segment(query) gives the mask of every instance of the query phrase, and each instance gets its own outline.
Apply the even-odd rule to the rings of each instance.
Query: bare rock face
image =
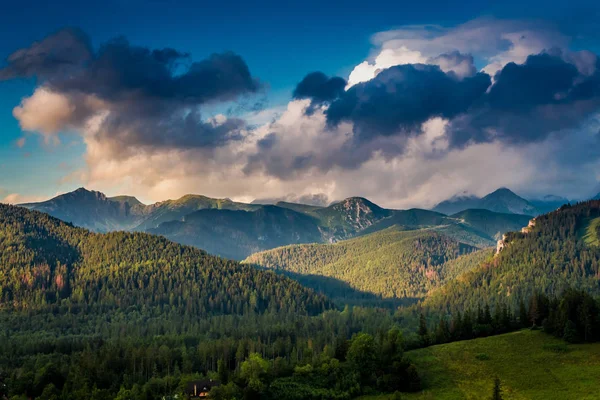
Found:
[[[527,227],[522,228],[521,232],[525,234],[529,233],[535,226],[536,222],[536,218],[534,218],[530,220]]]
[[[506,240],[506,236],[505,233],[502,237],[502,239],[498,240],[496,250],[496,254],[500,253],[505,247],[508,244],[504,241]]]

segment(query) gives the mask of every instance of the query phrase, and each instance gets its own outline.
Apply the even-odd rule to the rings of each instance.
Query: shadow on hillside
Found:
[[[335,278],[318,275],[305,275],[291,272],[274,270],[276,272],[289,277],[297,281],[301,284],[327,296],[339,307],[346,305],[354,305],[376,307],[395,309],[402,306],[409,306],[418,302],[418,298],[384,298],[378,295],[368,292],[361,291],[352,287],[347,283],[341,280]]]

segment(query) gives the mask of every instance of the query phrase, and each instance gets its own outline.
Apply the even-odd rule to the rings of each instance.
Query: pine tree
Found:
[[[494,381],[494,385],[493,392],[491,399],[492,400],[502,400],[502,392],[500,379],[497,376]]]
[[[521,299],[519,305],[519,323],[521,327],[527,327],[529,324],[529,319],[525,304],[522,298]]]
[[[418,333],[421,339],[421,344],[426,347],[429,343],[428,331],[427,324],[424,314],[421,312],[420,316]]]

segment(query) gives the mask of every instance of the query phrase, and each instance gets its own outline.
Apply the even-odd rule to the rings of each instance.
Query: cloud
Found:
[[[460,80],[450,74],[445,73],[437,66],[418,64],[405,64],[388,68],[369,81],[355,85],[349,89],[338,99],[333,102],[326,112],[328,123],[336,125],[342,121],[352,122],[358,140],[368,140],[374,136],[405,135],[418,133],[417,128],[423,123],[433,117],[452,118],[466,111],[483,96],[490,85],[490,77],[485,74],[480,74]]]
[[[296,87],[293,93],[293,97],[296,99],[302,99],[307,98],[311,99],[315,102],[326,102],[334,100],[342,94],[346,85],[346,81],[342,78],[338,77],[327,77],[323,72],[312,72],[303,78],[303,79]]]
[[[600,126],[600,70],[597,56],[589,51],[570,51],[568,39],[546,23],[480,19],[453,27],[413,26],[375,35],[373,56],[356,66],[347,80],[317,72],[308,74],[300,81],[289,104],[258,111],[250,97],[263,89],[240,57],[227,52],[195,63],[189,54],[170,49],[155,50],[131,45],[122,37],[94,49],[84,40],[71,39],[82,50],[79,56],[57,62],[30,55],[31,62],[8,62],[1,76],[37,76],[39,84],[34,93],[13,110],[23,129],[40,133],[49,141],[65,130],[81,135],[86,148],[84,168],[65,172],[64,182],[92,187],[112,194],[127,193],[152,201],[174,198],[192,192],[238,200],[275,199],[320,203],[360,194],[389,207],[428,207],[461,191],[481,195],[505,185],[522,194],[580,195],[600,181],[598,145]],[[243,119],[238,112],[214,115],[213,109],[244,109]],[[57,40],[50,38],[41,42],[45,50]],[[37,54],[30,48],[22,54]]]
[[[469,143],[498,140],[513,144],[541,141],[551,135],[572,134],[571,129],[579,127],[600,108],[600,68],[596,68],[594,73],[586,76],[581,74],[577,66],[568,62],[563,51],[548,53],[542,53],[529,56],[523,64],[509,63],[495,75],[495,82],[486,95],[483,103],[469,114],[456,119],[452,124],[451,141],[453,145],[463,146]]]
[[[7,204],[21,204],[33,202],[37,202],[45,200],[44,196],[28,195],[23,195],[16,193],[12,193],[5,196],[0,202]]]
[[[22,129],[26,131],[38,132],[44,135],[47,139],[53,137],[61,130],[69,126],[73,119],[76,107],[66,95],[50,91],[46,88],[42,87],[37,89],[31,97],[24,98],[19,106],[15,107],[13,111],[13,116],[18,119]]]
[[[372,40],[376,47],[379,55],[392,52],[399,51],[403,54],[417,54],[429,60],[445,53],[458,52],[465,55],[469,54],[485,63],[483,71],[492,76],[510,62],[523,63],[529,55],[538,53],[554,47],[564,49],[569,45],[569,38],[556,30],[554,26],[543,21],[497,19],[489,17],[475,19],[459,25],[450,27],[435,25],[415,25],[405,26],[395,30],[381,32],[375,35]],[[408,63],[427,62],[417,61],[399,62],[395,64],[379,65],[377,55],[375,65],[377,69]]]
[[[170,48],[152,49],[131,45],[125,38],[118,38],[101,45],[96,52],[92,49],[86,36],[80,30],[69,29],[60,31],[9,56],[7,66],[0,71],[0,79],[34,76],[38,78],[39,85],[32,96],[24,99],[13,112],[24,130],[36,131],[44,135],[47,141],[56,141],[56,134],[66,130],[76,131],[86,135],[96,135],[108,144],[103,148],[113,150],[117,157],[143,150],[154,151],[161,148],[218,147],[231,140],[240,140],[245,122],[235,118],[220,120],[203,117],[200,107],[206,104],[230,101],[245,95],[256,93],[262,86],[251,74],[242,57],[230,52],[212,55],[202,61],[191,61],[190,55]]]
[[[33,43],[30,47],[18,50],[9,56],[7,60],[8,65],[0,71],[0,80],[11,79],[21,77],[38,77],[42,79],[53,78],[60,76],[66,79],[70,73],[79,69],[92,59],[92,50],[90,41],[87,35],[79,29],[71,28],[65,28],[51,35],[38,42]]]
[[[473,55],[467,54],[462,54],[457,51],[450,52],[438,55],[427,60],[427,64],[438,65],[442,71],[453,73],[456,77],[461,78],[473,76],[477,73],[477,69],[475,68]]]

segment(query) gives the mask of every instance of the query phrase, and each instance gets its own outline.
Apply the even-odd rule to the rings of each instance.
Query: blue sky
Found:
[[[372,34],[410,25],[432,24],[451,27],[482,17],[541,20],[551,25],[562,34],[571,38],[570,49],[599,52],[598,29],[599,13],[597,5],[590,1],[575,2],[521,1],[494,2],[466,1],[459,4],[443,1],[423,2],[305,1],[288,4],[278,1],[259,2],[227,1],[212,3],[170,0],[109,0],[100,2],[58,1],[51,4],[33,1],[24,7],[16,1],[4,5],[0,19],[0,60],[65,27],[79,27],[88,34],[95,48],[116,36],[125,36],[132,45],[154,49],[167,47],[190,53],[193,61],[205,59],[213,53],[232,51],[241,56],[254,76],[263,83],[260,96],[268,100],[263,106],[268,109],[286,106],[297,83],[309,72],[322,70],[326,75],[347,78],[353,68],[380,50],[372,42]],[[31,96],[39,82],[31,78],[0,81],[0,199],[7,194],[18,194],[21,199],[45,197],[89,183],[91,179],[65,178],[71,173],[86,167],[86,147],[81,136],[75,133],[59,133],[60,145],[45,142],[43,137],[34,133],[26,133],[26,145],[20,148],[15,144],[23,135],[12,109],[24,98]],[[132,191],[149,201],[170,195],[158,191],[156,184],[148,191],[156,195],[145,195],[143,189],[130,187]],[[127,182],[113,186],[100,185],[102,190],[114,191],[130,189]],[[251,191],[236,192],[230,189],[232,197],[248,198],[257,195]],[[487,61],[473,54],[477,68],[485,67]],[[221,111],[229,105],[217,105],[204,108],[213,112]],[[206,191],[206,185],[190,186],[190,191]],[[287,190],[298,192],[304,185],[292,185]],[[215,190],[214,195],[228,195],[227,189]],[[173,196],[180,194],[181,189],[173,190]],[[323,183],[315,192],[329,186]],[[485,190],[472,187],[469,191]]]

